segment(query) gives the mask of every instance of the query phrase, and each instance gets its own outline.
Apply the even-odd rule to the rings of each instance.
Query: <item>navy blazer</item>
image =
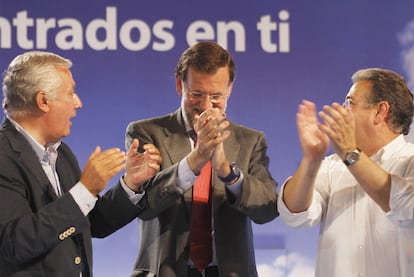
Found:
[[[102,237],[106,236],[130,222],[139,212],[142,208],[132,205],[119,183],[101,198],[99,198],[94,208],[88,217],[83,214],[68,190],[80,180],[81,172],[76,158],[68,146],[63,141],[58,149],[58,156],[56,167],[64,195],[59,197],[55,194],[54,190],[42,168],[37,156],[29,143],[22,134],[18,132],[8,119],[4,119],[0,131],[0,277],[11,276],[71,276],[78,277],[82,269],[84,276],[92,276],[92,249],[91,236]]]

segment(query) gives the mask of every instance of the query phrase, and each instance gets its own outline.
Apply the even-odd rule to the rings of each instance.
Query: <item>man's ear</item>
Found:
[[[49,101],[45,92],[44,92],[41,91],[36,94],[36,102],[37,106],[40,110],[44,112],[48,112],[49,110]]]
[[[390,107],[388,102],[386,101],[380,101],[378,104],[375,118],[375,122],[378,123],[386,121],[388,116]]]
[[[182,80],[181,80],[179,76],[176,75],[175,77],[176,79],[176,90],[178,94],[178,95],[182,96],[183,92]]]
[[[229,93],[228,97],[230,97],[231,94],[233,89],[234,83],[234,81],[230,83],[229,88]]]

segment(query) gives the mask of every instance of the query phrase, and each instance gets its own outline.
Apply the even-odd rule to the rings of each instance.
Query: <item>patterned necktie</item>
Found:
[[[210,160],[209,162],[205,164],[195,182],[193,188],[192,215],[191,221],[190,242],[190,257],[197,269],[201,272],[205,269],[212,260],[212,231],[211,222],[212,218],[211,211],[211,199],[209,199],[211,183],[211,176],[212,168]]]

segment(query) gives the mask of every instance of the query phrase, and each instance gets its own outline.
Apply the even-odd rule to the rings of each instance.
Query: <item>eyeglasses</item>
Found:
[[[343,103],[343,105],[342,103],[343,107],[347,108],[351,108],[353,104],[352,101],[352,99],[350,98],[346,98]]]
[[[355,106],[360,106],[361,103],[354,103],[354,101],[350,98],[346,98],[343,103],[343,107],[347,108],[351,108]],[[365,105],[361,108],[370,108],[374,105],[376,104],[373,103],[366,103],[368,104],[363,104]]]
[[[220,94],[216,94],[208,95],[210,94],[205,94],[195,91],[188,91],[187,94],[189,99],[193,101],[200,101],[204,99],[206,97],[208,97],[210,102],[214,104],[218,104],[223,103],[228,96],[226,95]]]

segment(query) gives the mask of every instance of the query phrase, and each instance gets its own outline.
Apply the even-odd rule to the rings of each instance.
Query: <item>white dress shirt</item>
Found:
[[[278,201],[278,207],[282,220],[292,227],[313,226],[320,223],[320,230],[316,271],[317,277],[408,277],[414,277],[414,145],[405,141],[404,137],[400,135],[370,158],[391,174],[391,182],[390,211],[386,213],[368,195],[357,182],[337,155],[331,155],[325,158],[318,173],[315,183],[315,188],[311,205],[307,211],[299,213],[290,213],[283,201],[283,184]]]

